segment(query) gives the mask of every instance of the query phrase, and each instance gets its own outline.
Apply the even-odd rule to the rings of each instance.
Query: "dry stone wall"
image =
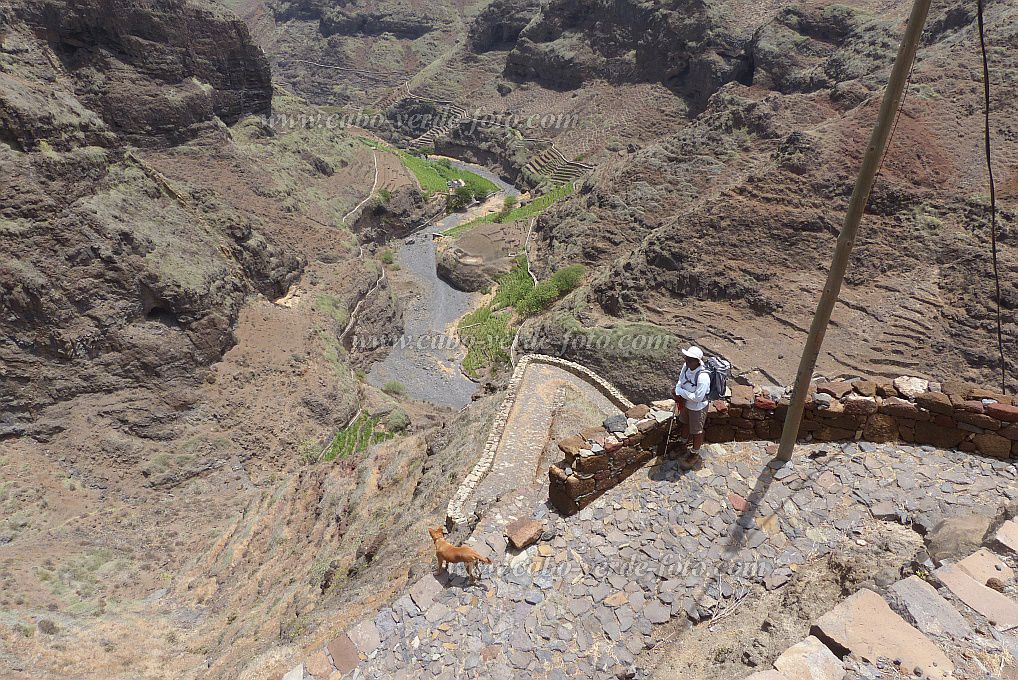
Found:
[[[865,441],[877,443],[897,441],[975,453],[1001,459],[1018,458],[1018,398],[966,383],[931,383],[921,378],[901,377],[887,383],[865,380],[812,383],[798,437],[808,442]],[[665,453],[667,434],[671,425],[671,400],[630,407],[625,416],[606,420],[603,426],[557,442],[565,458],[549,468],[549,498],[559,511],[570,516],[615,486],[656,455]],[[779,439],[790,399],[790,387],[732,385],[730,397],[710,403],[705,436],[707,443]]]

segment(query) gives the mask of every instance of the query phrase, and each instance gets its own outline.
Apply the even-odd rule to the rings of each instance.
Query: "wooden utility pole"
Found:
[[[870,138],[849,205],[844,224],[838,238],[830,270],[814,316],[800,362],[791,402],[787,414],[778,451],[777,458],[786,461],[791,459],[801,422],[806,399],[812,376],[832,312],[840,292],[847,266],[865,208],[897,115],[907,79],[913,63],[932,0],[915,0],[907,24],[881,105],[877,121]]]

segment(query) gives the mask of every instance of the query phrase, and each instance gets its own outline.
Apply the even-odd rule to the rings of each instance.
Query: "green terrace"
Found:
[[[483,216],[451,228],[443,232],[443,236],[457,236],[479,225],[495,223],[506,224],[518,221],[528,220],[541,214],[556,202],[574,193],[575,189],[573,184],[569,183],[558,187],[526,203],[509,209]]]

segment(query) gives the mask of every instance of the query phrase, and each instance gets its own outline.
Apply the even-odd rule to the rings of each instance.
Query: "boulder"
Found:
[[[622,414],[618,414],[606,418],[603,423],[604,428],[607,432],[614,433],[620,433],[624,432],[628,424],[627,416]]]
[[[868,380],[860,380],[852,383],[852,386],[856,393],[862,396],[873,397],[877,395],[878,386],[876,382]]]
[[[853,384],[849,382],[837,381],[839,382],[824,382],[816,384],[816,389],[818,394],[827,394],[837,399],[841,398],[853,391]]]
[[[358,666],[360,659],[355,645],[347,634],[343,633],[327,644],[327,648],[335,666],[342,674],[350,673]]]
[[[973,553],[979,549],[992,521],[992,517],[979,514],[968,514],[942,519],[924,539],[927,552],[934,561],[938,564],[945,561],[955,561]]]
[[[650,407],[644,404],[637,404],[628,409],[625,414],[626,418],[641,419],[649,413],[651,409]]]
[[[1001,421],[984,414],[974,413],[963,411],[956,411],[954,414],[956,422],[969,424],[985,430],[999,430],[1001,426]]]
[[[730,403],[733,406],[743,407],[753,405],[754,401],[754,389],[752,386],[740,385],[732,385]]]
[[[844,413],[854,415],[870,415],[878,412],[878,405],[874,397],[869,397],[853,394],[849,394],[844,401]]]
[[[887,414],[897,418],[902,418],[919,421],[923,421],[931,419],[929,413],[921,409],[914,404],[906,400],[895,397],[890,397],[883,400],[879,407],[879,412]]]
[[[902,395],[911,399],[915,399],[919,394],[927,392],[929,387],[929,381],[923,378],[902,376],[894,379],[893,384],[894,388]]]
[[[579,450],[586,447],[586,441],[578,436],[572,436],[561,440],[558,442],[558,446],[561,451],[569,457],[575,457],[579,452]]]
[[[987,618],[992,626],[1004,631],[1012,630],[1018,626],[1018,603],[1006,596],[980,583],[971,577],[958,566],[953,564],[946,564],[937,569],[934,574],[952,593],[968,606]]]
[[[896,420],[892,417],[886,414],[877,413],[872,415],[868,418],[864,428],[864,439],[871,442],[878,443],[882,443],[894,441],[898,439],[898,428]]]
[[[1014,571],[998,557],[984,547],[971,555],[957,562],[957,566],[980,584],[988,586],[993,579],[1004,585],[1014,582]]]
[[[929,444],[941,448],[956,448],[965,437],[965,433],[955,428],[941,426],[930,422],[922,421],[916,423],[915,432],[915,442],[923,444]]]

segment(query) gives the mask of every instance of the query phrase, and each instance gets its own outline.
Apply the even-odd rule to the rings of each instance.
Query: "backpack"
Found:
[[[704,361],[705,368],[710,376],[710,387],[708,392],[707,399],[711,401],[722,399],[726,396],[727,390],[727,385],[731,370],[731,363],[719,357],[712,357]]]

